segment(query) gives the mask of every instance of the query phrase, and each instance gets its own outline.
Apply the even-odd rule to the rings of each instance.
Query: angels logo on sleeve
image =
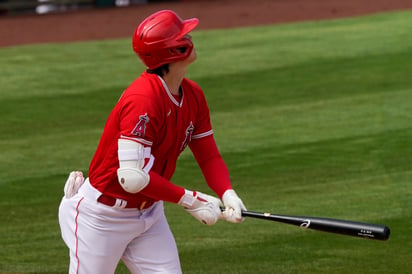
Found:
[[[192,138],[194,127],[192,122],[189,123],[191,124],[187,127],[186,132],[185,139],[182,144],[180,151],[183,151],[191,140]]]
[[[150,120],[146,112],[144,115],[140,115],[139,117],[139,121],[137,123],[135,127],[132,131],[131,134],[136,136],[143,137],[145,136],[146,126],[146,125],[149,121]]]

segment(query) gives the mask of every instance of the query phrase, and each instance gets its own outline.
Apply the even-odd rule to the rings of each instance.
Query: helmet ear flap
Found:
[[[180,41],[180,43],[175,47],[171,48],[171,50],[175,55],[179,56],[183,59],[190,55],[191,52],[193,48],[193,44],[191,40],[187,39],[184,39]]]
[[[183,47],[185,46],[181,47],[178,47],[174,49],[180,53],[180,54],[184,54],[187,50],[187,47]]]

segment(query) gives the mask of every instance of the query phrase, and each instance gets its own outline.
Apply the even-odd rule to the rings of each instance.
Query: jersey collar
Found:
[[[174,97],[163,78],[158,75],[157,76],[160,80],[169,98],[176,106],[181,107],[182,107],[184,98],[184,93],[182,88],[182,96],[180,102],[177,101]]]

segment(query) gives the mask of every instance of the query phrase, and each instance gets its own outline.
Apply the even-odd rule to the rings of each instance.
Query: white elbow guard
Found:
[[[142,145],[132,140],[122,139],[118,139],[118,148],[119,168],[117,171],[118,180],[120,184],[124,190],[130,193],[136,193],[140,191],[146,187],[150,181],[150,177],[148,173],[153,163],[154,157],[150,154],[151,150],[150,147],[146,148]],[[145,167],[145,157],[150,159],[147,165]]]
[[[136,193],[140,191],[145,188],[148,184],[150,179],[149,175],[142,170],[137,168],[130,168],[124,167],[126,168],[118,168],[117,173],[120,185],[122,186],[124,190],[130,193]]]

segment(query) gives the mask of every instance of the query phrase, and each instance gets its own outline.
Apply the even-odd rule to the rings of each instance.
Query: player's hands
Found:
[[[244,219],[242,216],[241,211],[243,210],[247,210],[242,201],[233,189],[228,189],[230,190],[226,190],[222,197],[222,199],[225,208],[223,212],[223,216],[226,221],[234,223],[239,223],[244,221]]]
[[[69,175],[64,187],[64,194],[67,199],[68,199],[74,196],[78,191],[78,190],[84,182],[84,180],[83,173],[80,171],[72,171]]]
[[[180,200],[178,204],[184,207],[185,210],[194,217],[201,222],[208,225],[212,225],[216,223],[219,219],[223,218],[222,213],[220,208],[223,206],[222,202],[217,198],[200,192],[185,190],[185,193]]]

